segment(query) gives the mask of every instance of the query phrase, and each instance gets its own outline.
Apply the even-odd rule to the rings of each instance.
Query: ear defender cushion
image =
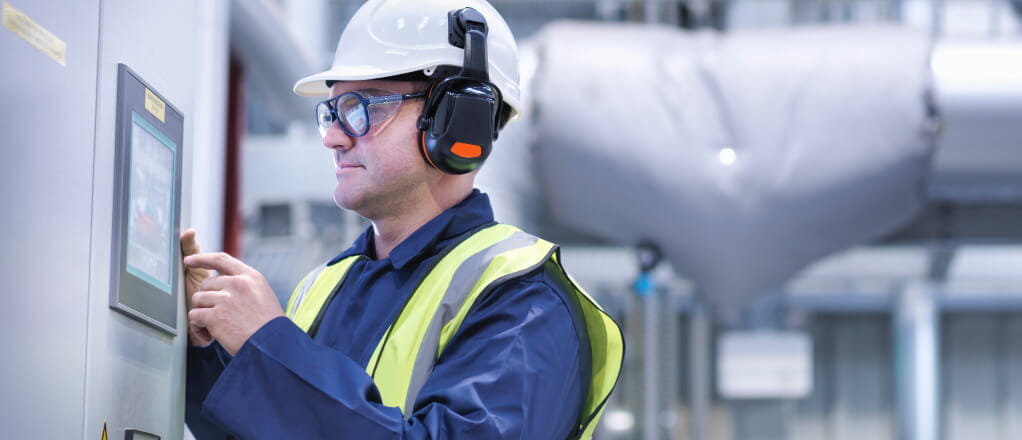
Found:
[[[485,81],[462,77],[452,77],[442,81],[430,91],[419,126],[422,131],[420,139],[421,152],[428,163],[445,173],[452,174],[465,174],[478,168],[490,154],[496,131],[495,127],[500,100],[499,89]]]
[[[426,161],[434,167],[448,174],[465,174],[478,168],[490,154],[493,142],[496,138],[499,113],[502,97],[500,91],[489,79],[486,52],[486,39],[487,27],[484,15],[469,7],[448,12],[448,39],[450,44],[464,49],[464,60],[460,73],[442,80],[431,87],[419,121],[421,151]]]

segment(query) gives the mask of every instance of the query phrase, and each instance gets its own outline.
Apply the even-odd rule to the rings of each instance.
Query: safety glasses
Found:
[[[393,92],[377,89],[368,89],[364,90],[348,92],[318,103],[316,107],[316,118],[321,135],[324,136],[336,120],[344,132],[350,137],[360,137],[366,135],[372,126],[385,120],[394,114],[404,100],[424,97],[427,93],[421,92],[409,94],[393,94]]]

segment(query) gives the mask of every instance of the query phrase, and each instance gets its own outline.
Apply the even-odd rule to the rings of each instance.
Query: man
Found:
[[[619,375],[623,351],[620,329],[560,268],[556,246],[506,225],[495,224],[487,196],[473,189],[474,174],[488,154],[498,129],[518,111],[517,54],[510,30],[493,8],[482,0],[371,0],[361,7],[343,31],[332,69],[298,81],[297,93],[330,95],[315,109],[324,144],[332,153],[336,168],[335,203],[373,221],[352,247],[308,275],[294,291],[285,314],[261,274],[227,254],[200,254],[193,230],[182,235],[190,325],[186,419],[198,438],[485,438],[588,438]]]

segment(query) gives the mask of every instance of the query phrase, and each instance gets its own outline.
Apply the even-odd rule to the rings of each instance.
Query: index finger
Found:
[[[195,267],[214,270],[223,275],[239,275],[248,271],[249,267],[229,254],[222,252],[217,253],[201,253],[188,256],[184,258],[184,264],[190,267]]]

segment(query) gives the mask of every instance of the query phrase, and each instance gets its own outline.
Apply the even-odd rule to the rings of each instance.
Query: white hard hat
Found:
[[[463,66],[464,50],[448,43],[448,11],[470,7],[481,13],[486,20],[488,29],[487,40],[488,69],[490,80],[499,88],[503,98],[516,115],[520,109],[519,70],[517,46],[509,27],[496,10],[484,0],[370,0],[361,6],[348,23],[339,39],[331,69],[301,79],[294,86],[295,93],[305,96],[327,96],[330,92],[325,81],[340,81],[378,79],[419,71],[431,76],[439,66]]]

